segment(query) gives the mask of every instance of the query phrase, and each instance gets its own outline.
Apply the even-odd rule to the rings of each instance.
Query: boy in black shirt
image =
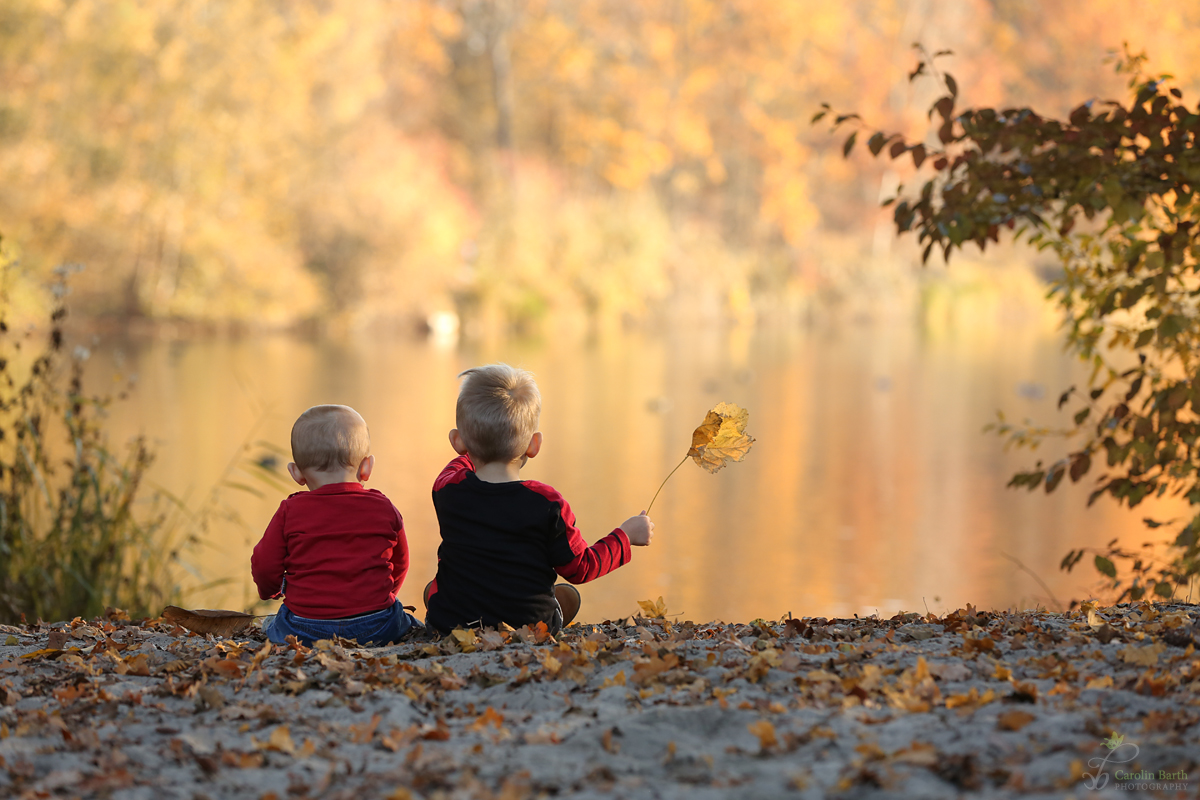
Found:
[[[531,374],[502,363],[466,370],[456,409],[456,428],[449,432],[450,443],[459,456],[450,462],[434,482],[433,498],[442,536],[437,575],[426,589],[427,623],[444,633],[458,626],[496,626],[502,622],[515,627],[544,621],[554,633],[572,620],[579,607],[578,591],[566,584],[554,585],[557,575],[576,585],[604,575],[629,561],[632,547],[650,544],[654,525],[645,513],[632,517],[589,548],[578,531],[570,506],[554,488],[540,482],[520,479],[519,470],[541,449],[542,435],[536,430],[540,414],[540,394]]]

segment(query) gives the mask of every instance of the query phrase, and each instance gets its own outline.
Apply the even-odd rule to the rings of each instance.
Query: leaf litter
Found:
[[[589,796],[613,790],[623,797],[904,796],[1080,796],[1090,760],[1104,755],[1114,741],[1137,743],[1143,770],[1200,773],[1200,612],[1187,604],[1133,604],[1065,613],[981,611],[971,606],[942,616],[909,614],[853,619],[798,618],[738,624],[671,621],[661,597],[627,619],[572,625],[555,637],[544,625],[513,630],[461,630],[439,640],[368,649],[346,640],[272,646],[255,627],[233,637],[192,634],[166,618],[133,622],[119,612],[90,621],[5,627],[0,656],[0,795],[18,797],[248,797],[513,798]]]

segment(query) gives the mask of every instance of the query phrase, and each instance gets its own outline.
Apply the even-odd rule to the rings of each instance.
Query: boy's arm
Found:
[[[602,576],[629,562],[631,555],[630,542],[624,531],[619,527],[589,547],[575,528],[573,538],[569,532],[567,539],[572,554],[577,546],[580,550],[568,563],[554,567],[560,576],[572,584],[581,584]]]
[[[393,507],[395,513],[398,539],[392,550],[391,563],[391,570],[393,581],[393,593],[398,592],[404,581],[410,565],[409,552],[402,517],[399,511]]]
[[[284,560],[287,552],[284,537],[284,531],[286,515],[286,501],[281,504],[269,523],[261,540],[253,549],[251,560],[252,576],[261,599],[273,599],[281,596],[284,576]]]
[[[630,541],[624,531],[619,527],[589,547],[576,526],[574,514],[565,499],[551,487],[531,481],[525,484],[557,506],[557,513],[553,521],[555,533],[550,545],[551,564],[562,578],[574,584],[581,584],[602,576],[629,562],[631,555]]]

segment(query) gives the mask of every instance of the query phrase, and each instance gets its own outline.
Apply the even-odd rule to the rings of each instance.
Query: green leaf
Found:
[[[1094,559],[1094,564],[1097,571],[1111,578],[1116,578],[1116,569],[1112,561],[1100,555],[1096,555]]]
[[[855,144],[857,135],[857,131],[852,133],[846,140],[843,147],[843,156],[848,157]]]
[[[1087,451],[1076,455],[1071,461],[1069,470],[1069,474],[1072,482],[1078,482],[1082,476],[1086,474],[1090,468],[1091,464],[1091,459]]]
[[[1171,597],[1174,593],[1173,587],[1168,583],[1164,581],[1158,581],[1154,587],[1154,594],[1164,598]]]
[[[932,116],[932,112],[935,111],[946,121],[950,120],[953,113],[954,103],[954,99],[948,96],[944,96],[935,102],[931,110],[930,116]]]
[[[1053,492],[1061,482],[1066,473],[1067,469],[1065,460],[1058,462],[1051,466],[1050,470],[1047,472],[1045,480],[1045,490],[1047,494]]]
[[[925,146],[918,144],[911,149],[911,153],[914,165],[914,167],[919,168],[926,158]]]
[[[1186,319],[1178,315],[1172,314],[1168,314],[1163,318],[1158,327],[1159,342],[1164,345],[1171,339],[1175,338],[1186,327]]]

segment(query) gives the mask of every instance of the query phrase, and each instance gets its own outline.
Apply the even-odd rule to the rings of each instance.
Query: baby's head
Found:
[[[349,406],[326,404],[312,407],[299,416],[291,431],[291,446],[293,462],[287,467],[298,484],[330,483],[356,480],[365,481],[369,476],[373,462],[367,425],[361,416]]]
[[[456,405],[456,426],[466,451],[477,465],[496,462],[511,462],[525,455],[537,430],[541,406],[540,393],[531,373],[500,363],[466,370],[458,376],[464,378]]]

